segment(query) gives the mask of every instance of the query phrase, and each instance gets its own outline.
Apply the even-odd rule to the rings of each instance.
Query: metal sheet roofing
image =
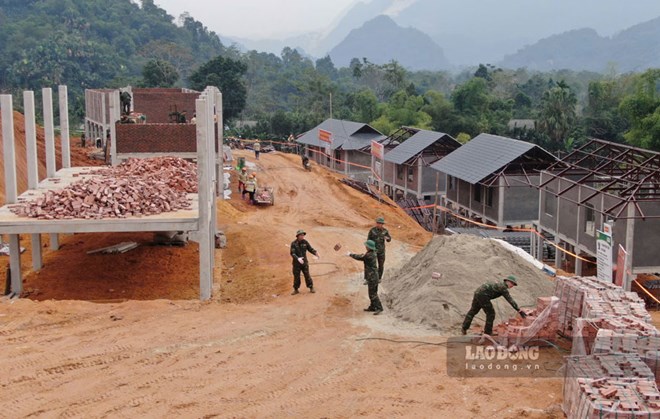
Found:
[[[531,150],[537,148],[547,154],[551,160],[555,158],[534,144],[499,136],[488,134],[481,134],[432,165],[431,167],[439,171],[463,180],[472,184],[478,183],[501,169],[510,163]]]
[[[423,130],[419,130],[419,131],[385,154],[384,160],[396,164],[402,164],[418,155],[430,146],[439,141],[445,141],[455,148],[461,147],[459,143],[447,134],[433,131]]]
[[[381,141],[386,138],[382,134],[367,124],[349,121],[333,119],[327,119],[319,125],[301,136],[297,141],[299,143],[324,148],[328,146],[333,150],[339,149],[348,150],[359,150],[370,146],[372,140]],[[324,142],[319,139],[319,130],[321,129],[332,133],[332,143],[328,143]]]

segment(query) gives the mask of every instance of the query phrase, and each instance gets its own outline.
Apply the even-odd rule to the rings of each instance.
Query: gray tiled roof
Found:
[[[456,150],[430,166],[439,171],[458,178],[470,183],[475,184],[500,170],[505,166],[536,147],[547,155],[549,159],[554,160],[553,156],[534,144],[499,136],[488,134],[481,134],[476,137]]]
[[[331,149],[356,150],[362,149],[370,146],[372,140],[381,141],[386,137],[370,126],[366,124],[349,121],[333,119],[327,119],[319,125],[301,136],[297,141],[299,143],[324,148],[329,145]],[[319,140],[319,129],[323,129],[332,133],[332,145]]]
[[[460,147],[460,143],[447,134],[433,131],[423,130],[419,130],[418,132],[385,154],[384,160],[396,164],[402,164],[414,157],[436,142],[441,140],[456,144],[454,148]]]

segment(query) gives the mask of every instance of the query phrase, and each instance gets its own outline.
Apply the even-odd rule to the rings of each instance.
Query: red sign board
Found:
[[[328,131],[321,129],[319,129],[319,140],[327,143],[332,144],[332,133]]]
[[[624,276],[626,268],[626,263],[627,253],[625,249],[620,245],[619,246],[617,257],[617,266],[615,279],[614,283],[619,286],[624,286]]]
[[[371,154],[378,159],[382,160],[384,155],[384,145],[373,140],[371,142]]]

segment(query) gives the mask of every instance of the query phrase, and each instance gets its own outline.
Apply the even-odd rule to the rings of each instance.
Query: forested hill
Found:
[[[142,0],[141,5],[125,0],[3,0],[0,4],[0,90],[5,92],[20,89],[39,89],[44,86],[54,86],[61,83],[69,85],[76,97],[81,97],[79,90],[87,88],[112,87],[138,83],[145,63],[155,59],[172,63],[183,81],[199,65],[222,53],[223,47],[218,36],[189,16],[182,16],[177,27],[175,18],[154,4],[154,0]]]

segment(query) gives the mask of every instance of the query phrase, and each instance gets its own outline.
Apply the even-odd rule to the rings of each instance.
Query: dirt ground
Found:
[[[0,417],[284,417],[325,418],[346,417],[455,417],[536,418],[561,417],[562,384],[561,378],[468,378],[447,375],[447,336],[394,319],[387,311],[378,317],[362,312],[368,301],[359,263],[345,256],[345,251],[362,252],[365,237],[376,216],[384,216],[394,240],[388,246],[387,270],[402,265],[431,238],[400,209],[381,203],[339,182],[340,177],[315,166],[311,174],[304,171],[297,156],[264,153],[254,167],[260,184],[276,187],[275,206],[254,207],[237,197],[219,203],[218,224],[228,237],[228,248],[216,251],[214,298],[208,302],[198,302],[198,253],[195,243],[182,248],[151,246],[150,235],[86,234],[61,236],[62,248],[56,252],[45,251],[44,270],[26,274],[27,298],[0,301]],[[307,230],[307,238],[320,254],[320,260],[311,259],[311,270],[317,292],[291,296],[291,260],[288,247],[299,227]],[[87,255],[85,251],[133,239],[142,245],[122,255]],[[549,348],[544,356],[558,358],[564,355]],[[29,246],[23,257],[24,268],[29,270]],[[235,153],[253,162],[252,154],[242,151]],[[333,251],[335,243],[343,244],[340,252]]]

